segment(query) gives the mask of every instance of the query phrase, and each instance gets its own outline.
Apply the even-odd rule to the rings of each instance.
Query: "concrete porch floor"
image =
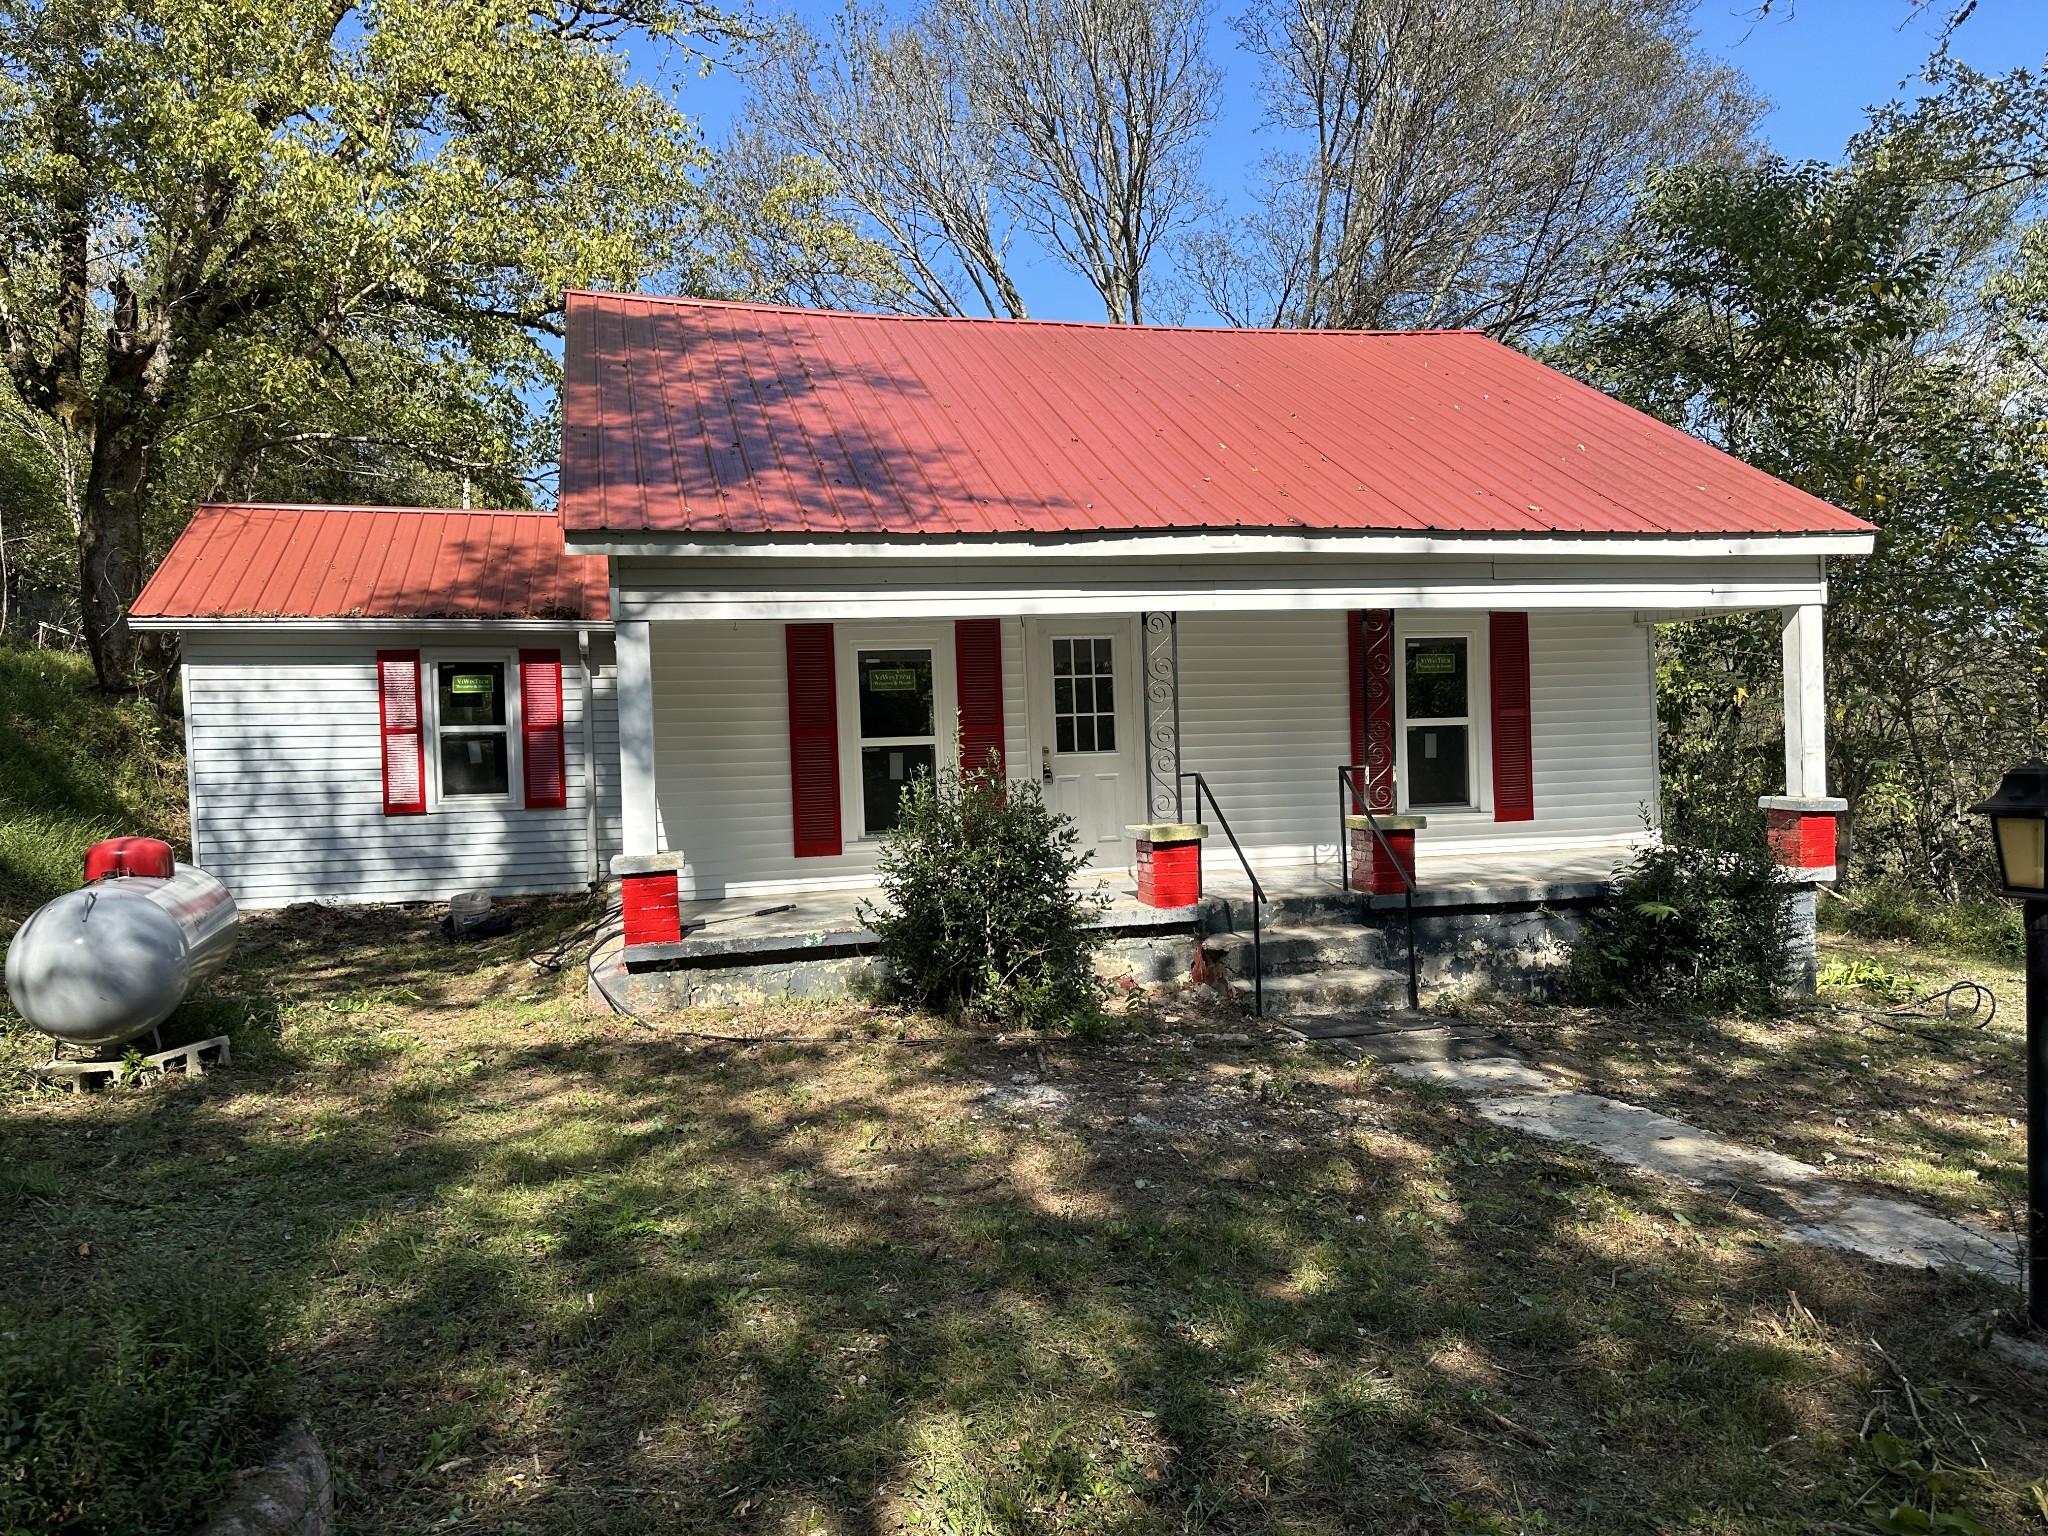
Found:
[[[697,958],[756,956],[871,943],[874,936],[858,918],[859,907],[880,897],[874,886],[784,895],[755,895],[681,902],[684,939],[675,945],[635,946],[635,958],[673,962]],[[1599,895],[1637,844],[1632,839],[1591,847],[1509,854],[1417,853],[1417,906],[1440,910],[1548,901],[1585,900]],[[1127,872],[1108,872],[1098,878],[1112,899],[1099,925],[1117,931],[1231,927],[1239,916],[1249,921],[1250,888],[1241,871],[1215,869],[1204,872],[1204,902],[1197,907],[1153,909],[1138,904],[1134,878]],[[1335,860],[1317,865],[1293,864],[1258,870],[1261,882],[1272,903],[1299,906],[1343,897]],[[1375,907],[1401,907],[1399,895],[1370,898]]]

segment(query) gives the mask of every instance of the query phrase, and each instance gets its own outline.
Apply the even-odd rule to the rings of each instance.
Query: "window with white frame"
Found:
[[[503,661],[439,661],[434,663],[439,791],[441,799],[509,797],[511,790],[512,756],[508,693],[508,665]]]
[[[855,653],[855,683],[859,737],[860,791],[864,835],[876,836],[897,826],[902,794],[920,773],[930,778],[936,771],[938,738],[934,650],[927,646],[859,647]]]
[[[1417,811],[1468,809],[1476,805],[1473,793],[1472,644],[1470,635],[1406,636],[1402,643],[1403,770],[1407,807]]]

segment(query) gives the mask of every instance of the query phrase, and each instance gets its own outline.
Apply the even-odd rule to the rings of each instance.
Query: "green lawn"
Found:
[[[1869,1532],[1899,1503],[1964,1509],[1985,1531],[2041,1531],[2048,1416],[2044,1385],[1950,1335],[1953,1322],[2009,1298],[1973,1280],[1878,1268],[1789,1243],[1737,1206],[1485,1127],[1451,1099],[1279,1043],[1217,1040],[1245,1023],[1163,1003],[1099,1045],[964,1038],[931,1021],[849,1007],[677,1015],[647,1030],[586,1011],[578,975],[545,976],[522,956],[585,915],[568,904],[527,910],[525,931],[478,948],[441,943],[428,910],[289,914],[252,921],[233,969],[186,1027],[235,1031],[235,1068],[74,1099],[27,1086],[39,1043],[16,1028],[0,1044],[0,1274],[28,1297],[112,1292],[166,1255],[226,1268],[271,1306],[300,1399],[339,1467],[344,1531]]]

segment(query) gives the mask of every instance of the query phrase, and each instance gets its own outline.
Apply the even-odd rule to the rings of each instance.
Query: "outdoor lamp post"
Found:
[[[1989,817],[2006,896],[2022,901],[2025,940],[2028,1209],[2028,1317],[2035,1326],[2048,1329],[2048,763],[2036,757],[2005,775],[1996,793],[1971,810]]]

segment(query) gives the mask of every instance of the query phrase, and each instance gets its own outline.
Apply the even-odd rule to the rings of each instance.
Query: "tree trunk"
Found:
[[[111,693],[133,692],[138,686],[141,655],[126,618],[147,577],[142,495],[151,445],[136,416],[115,410],[102,414],[102,431],[96,443],[81,509],[79,597],[86,641],[102,691]],[[114,426],[109,417],[124,417]]]

